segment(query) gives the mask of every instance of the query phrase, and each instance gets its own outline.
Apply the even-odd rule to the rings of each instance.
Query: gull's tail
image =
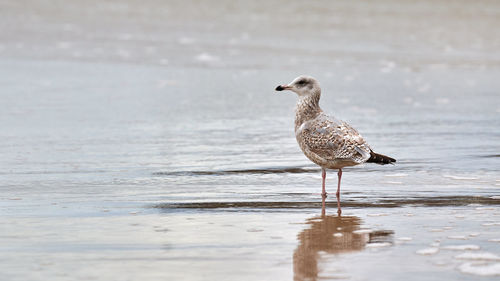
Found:
[[[396,160],[390,157],[380,154],[378,154],[372,151],[370,151],[370,157],[366,162],[370,163],[374,163],[382,165],[389,164],[394,164],[392,163],[397,161]]]

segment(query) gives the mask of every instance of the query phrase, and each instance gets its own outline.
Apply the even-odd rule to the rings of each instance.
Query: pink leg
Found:
[[[326,189],[325,187],[326,173],[326,169],[324,168],[322,168],[322,197],[325,198],[327,197]]]
[[[341,181],[342,171],[343,170],[339,169],[338,174],[338,186],[336,194],[337,199],[338,213],[339,217],[341,214],[340,197],[340,189]]]
[[[342,171],[340,168],[338,171],[338,186],[336,195],[339,199],[340,195],[340,187],[341,183]]]
[[[322,209],[321,216],[324,217],[326,213],[326,203],[325,201],[326,197],[322,197]]]

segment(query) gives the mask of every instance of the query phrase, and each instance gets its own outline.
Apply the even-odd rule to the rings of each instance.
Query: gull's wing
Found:
[[[320,157],[326,160],[347,160],[362,163],[368,160],[370,156],[371,149],[359,133],[355,129],[345,122],[321,113],[319,116],[304,123],[297,129],[296,134],[297,140],[306,148]]]

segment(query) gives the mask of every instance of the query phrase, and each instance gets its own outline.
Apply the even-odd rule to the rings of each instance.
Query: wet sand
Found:
[[[215,3],[147,0],[135,3],[90,1],[52,2],[20,1],[2,4],[0,13],[0,75],[2,106],[0,113],[0,222],[5,229],[0,233],[0,280],[430,280],[497,280],[500,274],[500,106],[500,5],[494,1],[427,1],[381,1],[366,3],[311,1],[306,3],[219,1]],[[396,166],[363,165],[343,171],[342,217],[336,216],[336,201],[331,195],[322,211],[320,170],[305,158],[295,142],[293,130],[294,96],[273,92],[275,86],[307,73],[319,79],[323,87],[322,108],[356,127],[376,151],[399,159]],[[336,181],[335,171],[327,174],[327,191],[333,192]]]

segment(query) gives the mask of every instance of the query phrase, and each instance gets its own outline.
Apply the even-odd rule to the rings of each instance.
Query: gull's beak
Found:
[[[291,87],[288,85],[280,85],[278,86],[277,86],[275,90],[278,91],[289,90]]]

